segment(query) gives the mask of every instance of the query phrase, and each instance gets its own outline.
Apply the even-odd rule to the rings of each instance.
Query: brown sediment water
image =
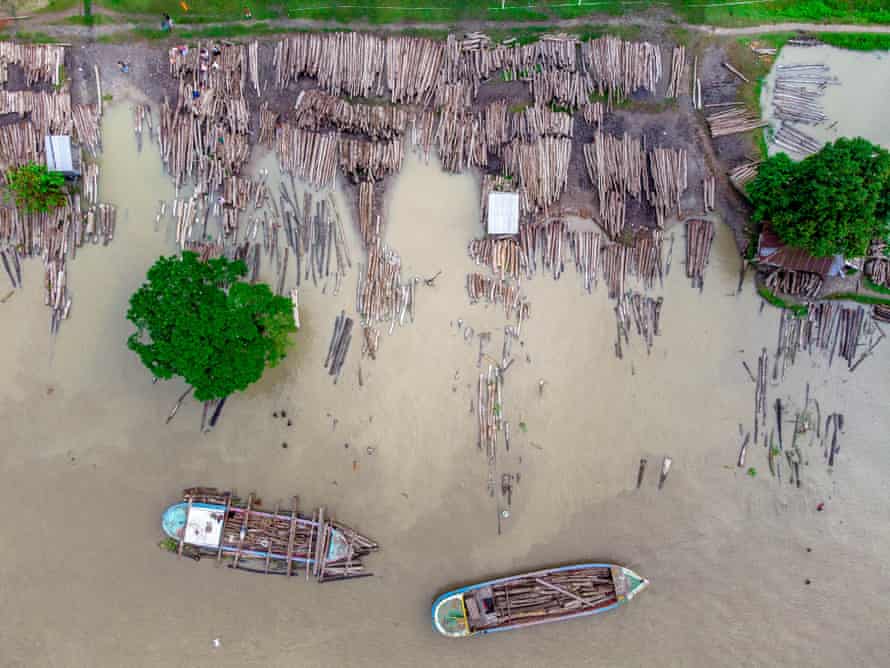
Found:
[[[774,66],[766,78],[761,92],[761,106],[764,116],[775,130],[780,122],[774,117],[773,94],[778,65],[823,64],[830,68],[829,76],[838,78],[839,84],[827,86],[820,100],[827,120],[818,125],[792,124],[821,143],[831,142],[841,137],[862,137],[882,146],[890,147],[890,125],[886,121],[886,111],[890,105],[890,51],[851,51],[825,45],[811,47],[786,46],[780,52]],[[769,147],[770,154],[780,151],[780,147],[770,142]]]
[[[499,359],[505,317],[500,307],[468,304],[464,275],[474,269],[465,246],[479,231],[479,182],[471,175],[449,175],[411,155],[386,195],[386,240],[403,258],[403,278],[439,275],[433,287],[418,285],[416,322],[383,335],[377,361],[362,360],[355,338],[336,387],[322,365],[336,314],[353,313],[359,248],[347,199],[337,195],[348,229],[354,264],[338,296],[309,285],[301,289],[302,324],[293,353],[247,392],[231,398],[216,429],[200,434],[200,405],[185,403],[169,426],[163,422],[183,388],[179,382],[153,383],[126,344],[126,301],[157,254],[174,252],[171,223],[153,229],[158,200],[174,195],[152,143],[137,155],[129,109],[117,104],[106,111],[100,197],[121,207],[117,236],[109,247],[86,248],[71,265],[72,317],[51,340],[35,262],[26,264],[25,289],[0,306],[2,455],[0,579],[5,607],[0,642],[3,666],[415,666],[480,663],[490,666],[692,666],[881,664],[887,650],[888,586],[887,469],[886,344],[854,373],[802,354],[781,383],[770,383],[770,398],[801,404],[806,381],[823,410],[845,413],[844,448],[831,475],[817,449],[808,450],[802,490],[769,477],[764,447],[750,445],[746,465],[756,469],[756,478],[737,468],[740,423],[752,430],[754,388],[740,362],[754,367],[761,348],[775,349],[778,311],[761,305],[749,282],[736,297],[739,263],[731,233],[719,225],[702,293],[691,288],[683,272],[683,228],[675,228],[672,271],[653,294],[664,296],[662,330],[649,355],[634,334],[622,361],[614,357],[615,319],[603,285],[588,295],[570,266],[558,282],[541,275],[522,283],[532,307],[504,385],[503,413],[511,425],[511,453],[499,451],[498,470],[522,474],[499,537],[495,501],[487,495],[488,469],[470,409],[478,377],[478,339],[465,340],[462,327],[493,334],[489,350]],[[177,558],[158,549],[160,514],[186,486],[198,483],[261,493],[266,507],[297,493],[305,510],[323,503],[334,515],[380,542],[383,549],[366,560],[375,578],[325,585],[235,573]],[[458,585],[541,566],[594,560],[623,563],[651,579],[652,587],[624,609],[597,617],[462,642],[442,639],[430,629],[429,606],[435,596]],[[665,454],[675,462],[662,492],[656,490],[658,469]],[[642,489],[635,490],[639,458],[650,460]]]

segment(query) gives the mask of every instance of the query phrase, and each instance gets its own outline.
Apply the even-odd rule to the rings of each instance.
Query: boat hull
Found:
[[[443,594],[434,601],[431,612],[433,627],[438,633],[452,638],[487,634],[599,614],[612,610],[626,603],[648,586],[648,581],[621,565],[597,563],[584,563],[519,574],[466,586]],[[510,591],[514,596],[514,606],[520,605],[533,606],[534,596],[540,597],[539,608],[527,607],[510,611]],[[598,588],[597,593],[583,593]]]

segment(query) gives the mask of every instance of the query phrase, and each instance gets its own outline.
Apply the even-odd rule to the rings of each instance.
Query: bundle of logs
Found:
[[[471,303],[476,303],[480,300],[484,300],[490,304],[502,304],[507,318],[516,317],[519,322],[528,318],[529,314],[529,303],[526,297],[521,293],[521,287],[518,282],[507,279],[502,279],[479,273],[469,273],[467,277],[467,290]]]
[[[606,233],[614,239],[624,227],[625,207],[625,199],[627,194],[639,200],[642,192],[648,193],[648,181],[645,177],[646,161],[641,139],[632,137],[626,133],[619,138],[596,130],[592,143],[584,145],[584,155],[587,172],[591,182],[595,187],[599,204],[599,217]]]
[[[530,576],[506,581],[491,587],[498,624],[525,623],[546,617],[609,605],[617,600],[614,583],[608,568],[597,569],[587,568],[575,570],[565,570],[543,574],[539,577]]]
[[[366,326],[376,322],[390,322],[390,334],[394,331],[395,325],[404,325],[408,317],[413,323],[415,304],[415,287],[417,278],[403,285],[401,281],[401,258],[379,241],[369,249],[367,263],[360,274],[357,290],[357,311],[361,317],[362,324]]]
[[[31,162],[38,162],[43,154],[44,142],[38,134],[30,121],[21,121],[16,123],[0,126],[0,173],[4,174],[9,168],[22,165]]]
[[[820,294],[824,280],[819,274],[805,271],[795,271],[778,269],[765,276],[764,283],[773,293],[781,293],[806,298],[814,298]]]
[[[828,357],[830,367],[836,354],[847,362],[848,369],[853,371],[869,356],[884,337],[883,332],[867,317],[865,308],[861,306],[844,306],[836,302],[826,301],[810,303],[806,317],[802,318],[785,309],[780,320],[777,351],[777,363],[773,375],[776,379],[781,368],[782,376],[786,365],[794,363],[797,352],[801,350],[811,352],[818,350]],[[865,351],[856,359],[857,351],[865,347]]]
[[[687,154],[685,149],[678,150],[663,148],[656,148],[648,153],[649,170],[654,186],[649,192],[649,200],[656,212],[656,220],[658,227],[664,227],[666,217],[672,211],[676,211],[677,217],[681,216],[680,198],[687,188]]]
[[[537,142],[531,144],[515,140],[505,146],[503,159],[505,170],[514,176],[520,186],[520,203],[522,210],[529,212],[547,208],[557,202],[566,186],[572,145],[572,141],[566,138],[546,137]]]
[[[646,346],[647,354],[650,354],[653,341],[653,337],[660,334],[660,319],[663,297],[652,298],[638,292],[630,292],[619,297],[614,309],[616,317],[617,328],[615,350],[616,358],[623,359],[622,338],[628,345],[632,322],[638,336],[642,338]]]
[[[502,279],[507,278],[517,279],[526,268],[527,264],[527,256],[516,240],[512,238],[497,238],[488,237],[480,239],[473,239],[468,246],[468,252],[471,259],[478,265],[483,265],[489,267],[491,271]]]
[[[13,64],[21,67],[24,71],[27,87],[40,83],[48,83],[57,87],[62,83],[65,46],[46,44],[26,44],[2,41],[0,45],[0,84],[6,84],[8,80],[8,65]]]
[[[9,92],[4,90],[0,92],[0,115],[12,113],[17,113],[23,118],[27,115],[30,121],[41,135],[50,134],[60,135],[72,133],[73,124],[70,94],[65,86],[62,91],[58,93],[26,91]]]
[[[404,143],[399,139],[384,141],[365,141],[341,136],[338,143],[339,163],[341,170],[355,182],[366,180],[380,180],[385,176],[400,170],[404,157]]]
[[[581,54],[582,62],[592,80],[597,92],[601,95],[606,95],[609,103],[618,101],[640,89],[654,93],[661,76],[661,55],[659,46],[646,42],[629,42],[616,37],[605,36],[582,43]]]
[[[740,133],[766,126],[769,122],[761,119],[759,115],[746,109],[742,105],[716,111],[706,117],[712,137],[717,137]]]
[[[478,448],[485,452],[490,465],[494,462],[496,454],[497,434],[503,427],[502,394],[502,388],[503,378],[499,366],[489,364],[487,373],[480,373],[479,378],[477,400]]]
[[[774,115],[781,120],[814,125],[821,123],[827,118],[820,100],[829,84],[839,83],[835,77],[829,76],[829,66],[818,64],[798,64],[794,65],[778,65],[773,96]]]
[[[320,187],[330,186],[333,182],[336,170],[338,157],[337,149],[338,137],[336,133],[319,133],[305,131],[289,124],[281,127],[278,134],[276,147],[281,169],[296,175],[314,185]]]
[[[351,341],[352,335],[353,320],[345,315],[345,311],[341,311],[341,314],[335,319],[334,328],[324,366],[328,371],[329,375],[333,376],[335,385],[339,377]]]
[[[822,143],[817,140],[808,134],[784,122],[779,129],[773,134],[772,142],[784,149],[800,155],[805,156],[818,152],[822,147]]]
[[[714,227],[712,221],[700,220],[689,220],[686,224],[686,276],[691,279],[692,286],[703,290],[704,270],[708,263],[712,243],[714,236]]]
[[[673,48],[672,53],[671,73],[665,97],[670,98],[676,98],[679,94],[682,76],[685,70],[686,56],[686,50],[684,46],[680,45]]]
[[[350,102],[317,90],[310,90],[299,93],[293,114],[293,124],[302,129],[316,131],[333,129],[351,133],[361,133],[373,140],[387,140],[401,137],[408,127],[409,113],[404,107],[392,105],[370,105]]]
[[[585,290],[589,293],[596,284],[597,278],[597,269],[599,261],[600,247],[602,239],[601,235],[595,232],[589,232],[569,231],[568,240],[576,270],[581,278]]]
[[[745,193],[745,185],[755,178],[759,170],[760,161],[751,161],[743,163],[732,169],[728,172],[730,180],[733,184],[740,192]]]

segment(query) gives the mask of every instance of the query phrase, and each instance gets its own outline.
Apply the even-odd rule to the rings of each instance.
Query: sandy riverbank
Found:
[[[682,230],[676,229],[673,268],[664,285],[663,332],[648,357],[637,338],[622,362],[613,356],[615,321],[603,287],[586,296],[571,267],[558,283],[539,275],[526,285],[533,316],[523,327],[524,353],[508,374],[504,412],[529,430],[515,435],[505,469],[521,472],[510,519],[498,537],[494,502],[486,493],[487,470],[468,405],[475,392],[477,342],[465,342],[455,320],[490,331],[499,350],[503,312],[466,303],[467,243],[478,231],[478,185],[470,175],[453,176],[411,157],[388,193],[387,241],[401,253],[406,276],[442,273],[434,288],[418,288],[417,322],[383,338],[377,362],[362,361],[364,387],[358,386],[358,346],[354,346],[336,387],[321,368],[335,314],[353,307],[354,267],[337,297],[308,287],[303,293],[303,326],[294,353],[250,391],[230,401],[217,430],[199,434],[200,407],[186,404],[168,427],[163,421],[182,389],[175,383],[154,385],[126,345],[125,302],[156,255],[173,251],[170,229],[153,229],[158,199],[173,197],[153,144],[137,155],[128,108],[119,103],[107,113],[100,198],[121,206],[117,237],[108,248],[87,247],[71,266],[76,308],[57,338],[50,340],[37,263],[26,264],[24,289],[0,307],[2,322],[0,416],[6,432],[2,454],[0,585],[6,607],[0,630],[0,666],[419,666],[479,662],[492,666],[796,666],[879,665],[888,651],[887,482],[886,344],[854,374],[803,355],[770,395],[800,404],[806,381],[824,408],[847,416],[842,453],[833,474],[813,449],[800,491],[769,477],[763,448],[751,448],[747,464],[760,472],[753,480],[736,467],[739,422],[750,428],[754,389],[740,363],[775,345],[778,311],[761,309],[750,283],[735,297],[738,259],[730,232],[720,226],[701,295],[682,276]],[[352,583],[324,585],[248,576],[176,559],[158,549],[160,512],[193,482],[260,492],[268,505],[298,492],[305,507],[324,503],[340,518],[378,540],[383,550],[366,561],[377,576]],[[427,616],[432,597],[452,586],[520,569],[589,559],[623,562],[653,580],[652,589],[615,614],[473,641],[448,641],[433,635]],[[655,491],[657,462],[668,453],[676,462],[663,492]],[[651,461],[643,490],[633,490],[639,457]],[[271,413],[284,407],[295,424],[289,429]]]

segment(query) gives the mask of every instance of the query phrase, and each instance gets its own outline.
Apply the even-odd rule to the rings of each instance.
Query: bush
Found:
[[[195,397],[202,401],[223,398],[236,391],[242,391],[259,379],[267,366],[275,366],[285,355],[290,344],[289,334],[296,331],[290,300],[273,294],[268,285],[247,283],[237,280],[248,271],[242,260],[233,262],[223,258],[202,262],[195,253],[184,252],[181,257],[160,258],[148,272],[147,280],[131,298],[127,317],[138,329],[129,337],[128,344],[155,377],[167,379],[178,375],[194,388]]]
[[[17,207],[29,213],[47,213],[63,205],[66,199],[65,182],[63,175],[56,172],[51,172],[44,166],[32,162],[22,166],[10,169],[6,175],[8,191],[12,194]]]
[[[823,257],[839,254],[849,257],[858,257],[865,254],[870,241],[875,238],[886,238],[890,227],[890,152],[861,138],[838,140],[796,164],[784,153],[774,155],[762,164],[758,175],[748,186],[747,191],[754,206],[756,220],[770,222],[781,239],[787,244],[805,249],[815,256]]]

